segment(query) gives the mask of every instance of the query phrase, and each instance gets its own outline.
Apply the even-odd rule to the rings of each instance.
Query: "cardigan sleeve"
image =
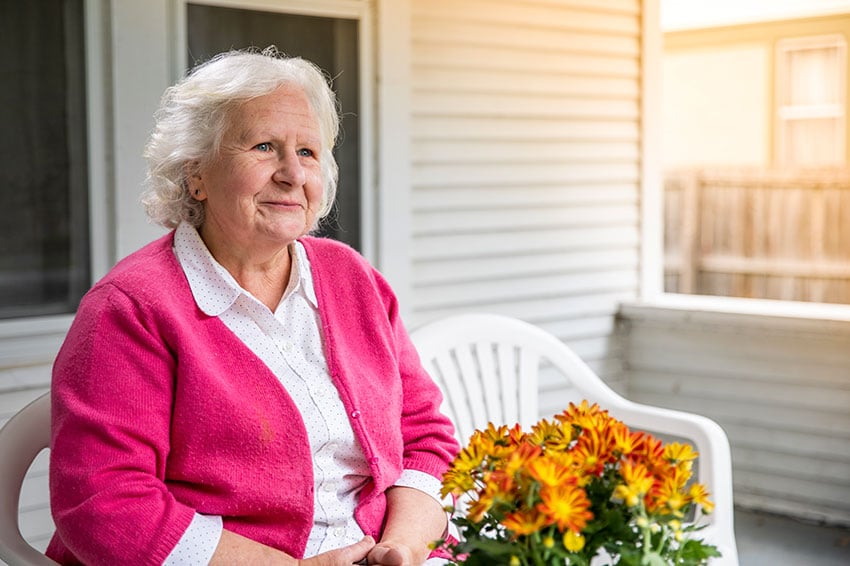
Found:
[[[123,292],[108,283],[95,287],[84,299],[54,365],[52,392],[52,427],[50,477],[51,504],[59,538],[77,559],[87,564],[162,564],[193,518],[194,510],[176,501],[165,486],[165,471],[170,445],[169,434],[176,362],[159,328],[146,311]]]

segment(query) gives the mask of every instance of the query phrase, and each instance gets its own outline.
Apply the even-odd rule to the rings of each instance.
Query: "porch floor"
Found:
[[[735,527],[740,566],[850,566],[850,528],[832,527],[802,522],[786,517],[736,509],[735,514]]]

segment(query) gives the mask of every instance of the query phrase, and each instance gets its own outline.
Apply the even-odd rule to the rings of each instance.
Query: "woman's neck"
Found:
[[[242,288],[250,293],[270,309],[274,311],[279,303],[289,282],[292,263],[289,244],[273,250],[262,250],[249,246],[241,247],[230,244],[224,246],[207,240],[202,229],[198,231],[214,259],[226,269]]]

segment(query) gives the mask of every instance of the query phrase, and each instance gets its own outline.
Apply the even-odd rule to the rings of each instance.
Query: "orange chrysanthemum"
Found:
[[[612,459],[611,447],[606,443],[603,435],[595,428],[584,429],[573,450],[575,461],[580,463],[582,471],[586,474],[591,475],[600,475],[604,469],[604,465]]]
[[[623,501],[630,507],[635,507],[649,492],[652,488],[654,480],[651,474],[643,464],[627,461],[620,466],[620,474],[623,480],[622,484],[617,485],[614,492],[614,496]]]
[[[705,513],[712,513],[714,508],[714,503],[709,500],[709,494],[704,485],[695,482],[690,488],[688,493],[690,500],[700,506]]]
[[[560,531],[570,529],[579,532],[586,526],[587,522],[593,518],[593,514],[589,511],[591,504],[584,490],[572,485],[561,485],[553,487],[543,487],[540,492],[542,502],[537,506],[538,510],[549,518],[550,522],[556,523]]]
[[[469,527],[463,536],[488,539],[487,545],[455,546],[455,557],[480,549],[485,555],[496,541],[510,545],[511,563],[522,564],[537,552],[584,553],[598,549],[604,524],[596,523],[591,509],[596,505],[623,505],[624,517],[647,544],[649,534],[665,528],[667,541],[674,545],[682,541],[689,531],[681,527],[681,519],[693,503],[710,513],[714,507],[704,486],[689,481],[697,454],[688,444],[674,443],[666,446],[659,440],[644,432],[634,432],[596,405],[584,401],[578,405],[572,404],[552,421],[541,420],[525,433],[518,424],[512,427],[489,424],[486,429],[475,432],[443,477],[442,493],[466,497],[465,521],[455,521],[460,528]],[[610,500],[590,500],[602,493],[610,494]],[[563,547],[557,550],[557,531],[561,533]],[[588,527],[595,536],[585,538]]]
[[[531,510],[525,510],[517,511],[507,514],[501,522],[502,525],[517,536],[528,535],[538,531],[547,525],[548,521],[547,517],[533,509]]]
[[[572,475],[570,469],[555,459],[550,457],[541,457],[529,463],[529,472],[531,476],[542,484],[548,486],[555,486],[567,483],[576,483],[576,477]]]

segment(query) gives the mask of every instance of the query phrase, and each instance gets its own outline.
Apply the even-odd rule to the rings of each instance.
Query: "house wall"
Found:
[[[412,0],[411,197],[412,221],[412,321],[414,325],[455,313],[474,311],[498,313],[525,319],[559,336],[614,386],[622,386],[619,350],[612,337],[618,302],[637,295],[639,283],[641,3],[636,0],[519,2]],[[554,378],[541,387],[541,413],[547,416],[564,409]]]
[[[732,451],[735,505],[763,510],[850,526],[850,373],[850,318],[812,318],[791,312],[793,305],[764,303],[771,315],[741,312],[739,303],[729,301],[730,309],[720,307],[725,302],[713,300],[703,311],[692,299],[675,306],[626,305],[622,312],[625,361],[629,385],[628,397],[635,401],[702,414],[715,420],[727,431]]]
[[[663,104],[662,157],[666,168],[719,165],[728,166],[766,166],[770,163],[771,131],[771,83],[773,75],[770,71],[771,54],[768,46],[760,43],[737,43],[716,47],[698,47],[680,50],[668,46],[663,61]]]
[[[850,13],[825,16],[667,32],[664,36],[663,79],[663,109],[662,160],[665,168],[699,166],[769,166],[777,163],[775,81],[775,47],[779,39],[838,34],[850,43]],[[845,130],[846,162],[850,162],[850,127]],[[850,73],[846,79],[850,88]]]

